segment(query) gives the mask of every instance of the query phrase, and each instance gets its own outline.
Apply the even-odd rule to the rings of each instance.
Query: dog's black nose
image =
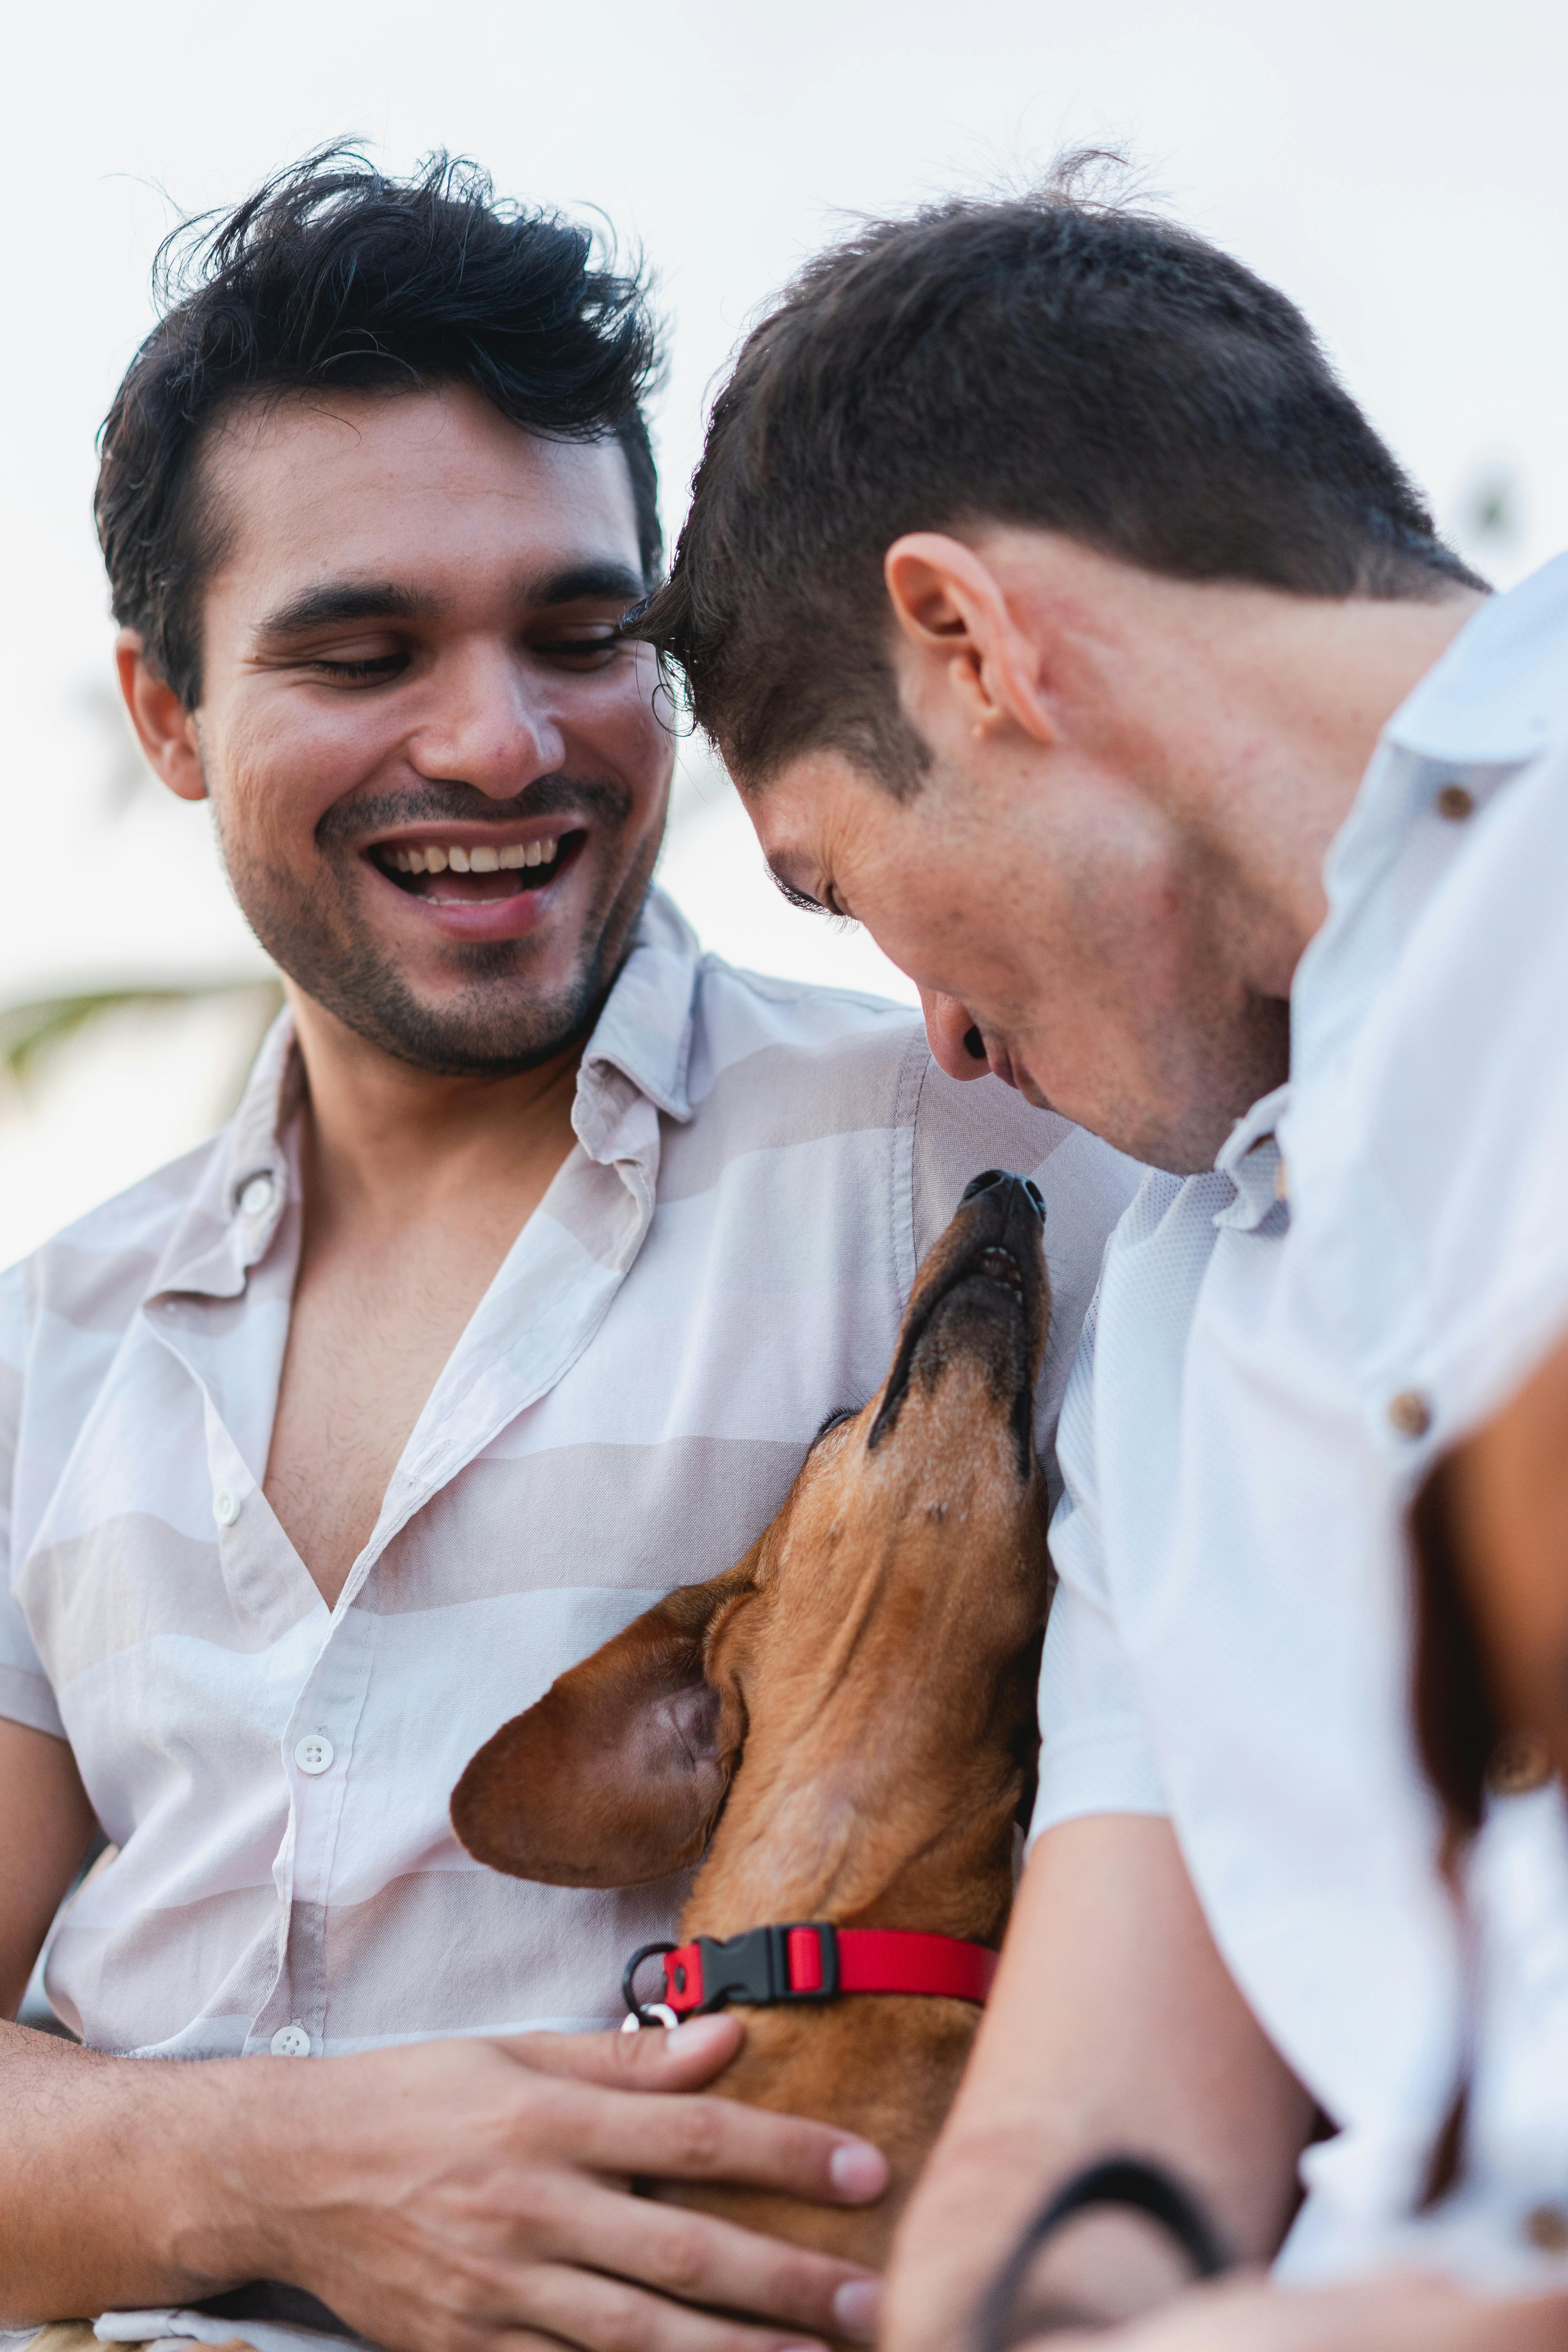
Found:
[[[1023,1179],[1009,1171],[993,1169],[983,1171],[971,1181],[965,1188],[962,1197],[963,1202],[1001,1187],[1017,1188],[1026,1196],[1039,1221],[1043,1223],[1046,1216],[1046,1204],[1038,1187],[1030,1180]]]

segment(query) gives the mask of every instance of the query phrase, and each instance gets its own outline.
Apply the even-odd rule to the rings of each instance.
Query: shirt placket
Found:
[[[376,1528],[345,1582],[321,1652],[300,1692],[282,1740],[289,1792],[289,1826],[275,1872],[285,1928],[276,1979],[247,2040],[247,2052],[305,2057],[324,2047],[332,1990],[328,1937],[338,1850],[354,1744],[369,1690],[377,1618],[354,1603],[387,1548],[416,1514],[481,1453],[518,1414],[556,1383],[591,1339],[647,1234],[655,1204],[659,1151],[658,1112],[627,1081],[614,1075],[585,1090],[578,1123],[584,1156],[568,1162],[562,1178],[592,1218],[607,1253],[590,1276],[574,1261],[569,1273],[540,1264],[534,1284],[527,1280],[531,1257],[548,1249],[546,1217],[521,1235],[433,1392],[392,1476]],[[509,1297],[521,1292],[534,1311],[498,1347],[496,1325],[509,1321]]]
[[[275,1872],[284,1930],[277,1975],[246,2044],[247,2054],[308,2055],[321,2051],[324,2040],[329,1995],[326,1939],[335,1854],[356,1736],[369,1686],[376,1622],[371,1613],[348,1609],[334,1616],[282,1733],[281,1759],[289,1796],[289,1828]]]
[[[223,1580],[237,1612],[273,1638],[278,1675],[297,1682],[279,1731],[279,1761],[288,1795],[287,1821],[271,1871],[279,1905],[275,1968],[270,1988],[245,2044],[246,2053],[302,2054],[319,2045],[323,1993],[320,1924],[337,1818],[369,1671],[369,1626],[328,1616],[318,1594],[313,1606],[299,1582],[304,1572],[263,1496],[255,1470],[226,1421],[222,1402],[222,1350],[202,1330],[199,1299],[161,1300],[155,1328],[201,1392],[208,1487]],[[309,1802],[300,1803],[301,1785],[310,1789]]]

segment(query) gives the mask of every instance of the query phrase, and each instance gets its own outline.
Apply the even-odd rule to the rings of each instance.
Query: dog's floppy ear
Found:
[[[608,1888],[647,1883],[696,1860],[702,1853],[728,1788],[743,1734],[742,1709],[731,1679],[716,1685],[707,1671],[718,1635],[754,1591],[752,1554],[707,1584],[679,1588],[564,1675],[533,1706],[501,1727],[469,1762],[452,1797],[451,1819],[458,1839],[479,1861],[510,1874],[553,1885]]]

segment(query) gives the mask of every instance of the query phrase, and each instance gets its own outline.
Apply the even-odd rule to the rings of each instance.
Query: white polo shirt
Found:
[[[1477,1986],[1468,1998],[1455,1914],[1434,1868],[1439,1816],[1418,1768],[1410,1725],[1406,1505],[1432,1461],[1506,1398],[1568,1324],[1568,557],[1482,609],[1390,723],[1325,869],[1331,911],[1300,966],[1292,996],[1291,1080],[1241,1119],[1209,1175],[1150,1178],[1114,1235],[1063,1410],[1058,1449],[1068,1490],[1051,1537],[1060,1580],[1042,1674],[1043,1764],[1035,1832],[1077,1815],[1168,1810],[1222,1952],[1268,2032],[1341,2130],[1306,2159],[1309,2198],[1284,2258],[1301,2275],[1422,2248],[1487,2278],[1539,2271],[1531,2210],[1568,2197],[1568,1835],[1556,1787],[1494,1804],[1471,1870]],[[1471,2031],[1477,2044],[1465,2189],[1437,2215],[1410,2220]]]

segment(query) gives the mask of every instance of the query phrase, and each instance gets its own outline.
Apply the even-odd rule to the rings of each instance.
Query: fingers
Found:
[[[758,2326],[699,2311],[624,2281],[563,2265],[543,2265],[531,2273],[527,2285],[527,2332],[499,2334],[494,2339],[498,2352],[533,2352],[546,2342],[557,2352],[562,2342],[582,2348],[582,2352],[826,2352],[826,2347],[798,2331]]]
[[[533,2073],[554,2080],[548,2119],[535,2104],[532,2126],[587,2168],[615,2176],[728,2182],[776,2189],[824,2204],[870,2202],[883,2192],[889,2178],[886,2159],[870,2143],[825,2124],[746,2106],[727,2098],[667,2095],[710,2078],[738,2047],[742,2029],[735,2020],[715,2015],[672,2030],[621,2034],[518,2037],[504,2046]],[[596,2095],[606,2087],[622,2095],[607,2101]]]
[[[869,2202],[881,2194],[889,2178],[886,2159],[871,2144],[824,2123],[746,2106],[722,2097],[692,2095],[678,2098],[627,2094],[613,2102],[562,2085],[563,2101],[576,2099],[575,2111],[562,2116],[575,2160],[592,2171],[668,2179],[728,2183],[774,2189],[822,2204],[850,2205]]]
[[[558,2219],[557,2242],[563,2255],[584,2265],[603,2264],[605,2248],[614,2247],[616,2272],[670,2297],[760,2315],[803,2329],[870,2343],[875,2337],[880,2298],[878,2280],[858,2265],[763,2235],[713,2215],[649,2200],[631,2200],[606,2189],[581,2187]]]
[[[690,2020],[676,2028],[574,2034],[538,2033],[512,2036],[497,2044],[531,2071],[592,2083],[605,2088],[669,2092],[689,2089],[711,2079],[736,2053],[745,2035],[742,2021],[730,2013],[718,2013]]]

